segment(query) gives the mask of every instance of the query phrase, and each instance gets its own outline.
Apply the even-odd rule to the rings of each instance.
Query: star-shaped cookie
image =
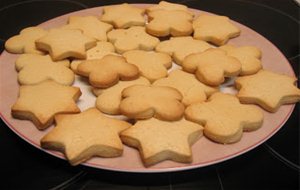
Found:
[[[44,54],[44,52],[37,49],[35,45],[35,40],[36,40],[42,37],[47,34],[47,31],[39,27],[29,27],[22,30],[19,35],[14,36],[8,39],[5,43],[5,48],[8,52],[13,53],[19,53],[17,54],[23,53],[42,54]]]
[[[157,5],[154,5],[146,9],[147,13],[148,12],[159,10],[163,10],[172,11],[177,10],[184,11],[192,15],[193,15],[193,13],[189,11],[187,6],[180,4],[172,3],[164,1],[160,1]]]
[[[187,106],[193,103],[205,101],[210,95],[218,91],[218,89],[217,88],[213,88],[202,83],[192,74],[185,72],[181,70],[174,70],[169,73],[169,75],[167,78],[163,78],[158,80],[153,83],[154,86],[167,86],[172,87],[180,91],[183,96],[183,98],[182,103],[186,106]]]
[[[115,55],[107,55],[100,59],[87,60],[80,63],[77,68],[77,73],[78,73],[83,76],[89,77],[89,81],[92,86],[100,88],[107,88],[116,84],[120,80],[133,80],[139,77],[139,71],[138,69],[135,65],[127,63],[125,59],[123,57]]]
[[[193,31],[192,23],[193,17],[194,16],[190,14],[185,11],[177,10],[168,11],[170,10],[155,10],[157,11],[152,11],[148,13],[148,18],[149,22],[146,26],[146,31],[150,34],[154,36],[161,37],[170,36],[168,35],[175,36],[186,36],[190,35]]]
[[[167,160],[172,160],[178,162],[188,163],[192,162],[192,152],[190,147],[198,140],[202,137],[203,133],[203,128],[201,125],[182,119],[178,121],[168,122],[152,118],[147,120],[140,120],[135,123],[135,125],[121,133],[121,138],[123,142],[127,145],[138,148],[140,152],[141,157],[145,166],[150,166],[162,161]]]
[[[270,112],[276,112],[281,105],[286,104],[295,103],[300,100],[300,89],[295,86],[295,82],[297,81],[297,78],[281,74],[280,74],[265,70],[260,70],[259,72],[253,75],[238,77],[235,82],[237,89],[239,89],[237,96],[242,103],[251,103],[257,104],[266,110]]]
[[[81,92],[79,88],[75,87],[66,86],[62,85],[50,80],[48,80],[35,85],[28,85],[20,86],[19,96],[16,102],[12,107],[12,116],[16,118],[23,119],[31,120],[35,124],[38,129],[44,129],[51,125],[53,121],[55,115],[61,113],[76,113],[80,112],[80,110],[75,103],[79,98],[81,96]]]
[[[134,50],[126,52],[123,55],[127,61],[127,62],[135,65],[139,68],[141,76],[143,76],[149,80],[151,82],[155,81],[156,80],[167,76],[168,75],[168,71],[167,71],[172,65],[172,60],[170,56],[168,54],[164,53],[152,52],[140,50]]]
[[[226,44],[229,39],[232,38],[236,37],[240,35],[240,29],[231,23],[229,18],[225,16],[209,15],[201,15],[193,21],[194,34],[194,38],[197,39],[207,41],[219,46],[222,45]]]
[[[49,30],[48,34],[37,40],[36,39],[36,44],[37,48],[48,52],[53,60],[56,61],[71,57],[74,58],[85,59],[86,57],[86,50],[90,49],[96,45],[96,40],[87,36],[83,35],[81,31],[80,30],[62,29],[52,29],[50,30]]]
[[[145,27],[136,26],[128,29],[117,29],[112,31],[107,34],[109,41],[113,43],[115,47],[117,52],[122,54],[123,53],[130,50],[135,50],[137,49],[149,51],[153,50],[157,45],[159,43],[159,39],[150,35],[146,33],[145,28]]]
[[[175,88],[162,86],[135,85],[125,88],[122,92],[122,100],[119,107],[121,113],[126,116],[130,118],[139,119],[145,119],[153,117],[164,120],[172,121],[181,119],[183,115],[184,109],[184,105],[181,103],[182,97],[181,93],[177,90]]]
[[[197,53],[189,55],[184,59],[182,66],[183,70],[191,73],[195,73],[197,78],[202,82],[208,85],[217,86],[224,82],[226,76],[227,77],[236,76],[240,73],[241,69],[241,63],[236,58],[226,55],[226,52],[220,49],[215,48],[211,48],[201,53]]]
[[[95,108],[91,108],[79,114],[60,114],[55,117],[56,127],[53,129],[41,139],[41,145],[43,148],[52,149],[64,152],[66,157],[72,165],[77,165],[85,161],[94,156],[107,157],[117,157],[122,155],[123,149],[122,143],[119,137],[119,133],[132,125],[124,121],[106,117],[99,111]]]
[[[107,38],[106,33],[111,30],[113,29],[112,25],[102,22],[96,17],[94,16],[71,16],[70,18],[69,16],[68,24],[62,27],[62,28],[67,29],[80,29],[83,33],[83,34],[92,38],[94,38],[100,41],[107,41]]]
[[[242,137],[243,131],[252,131],[257,129],[262,126],[263,120],[263,114],[261,110],[257,107],[252,105],[244,105],[240,103],[237,97],[229,94],[219,93],[215,93],[209,98],[208,102],[205,102],[193,104],[187,107],[185,111],[185,116],[187,119],[198,123],[204,125],[204,135],[210,139],[216,142],[225,144],[232,143],[239,141]]]
[[[113,25],[116,28],[128,28],[134,26],[143,26],[145,25],[145,21],[144,16],[145,11],[144,9],[132,6],[126,3],[122,3],[124,4],[108,6],[104,7],[103,11],[103,15],[101,17],[101,21],[106,22]]]
[[[162,52],[167,53],[172,56],[172,57],[176,64],[181,65],[185,57],[190,54],[195,53],[202,52],[212,47],[212,46],[205,42],[200,40],[196,40],[189,36],[190,37],[171,37],[170,40],[166,40],[161,42],[156,46],[155,50],[158,52]]]
[[[239,75],[249,75],[257,73],[261,68],[262,70],[262,64],[260,60],[262,55],[261,51],[257,48],[253,46],[247,46],[235,47],[231,45],[225,45],[220,47],[221,49],[226,51],[227,55],[237,58],[240,62],[242,67]]]
[[[42,64],[46,63],[46,64],[50,63],[50,64],[54,63],[58,63],[64,65],[65,67],[69,67],[70,65],[70,64],[69,60],[63,60],[55,62],[53,61],[49,55],[45,55],[31,54],[21,54],[17,59],[15,63],[16,70],[19,71],[23,68],[28,65],[35,64]]]

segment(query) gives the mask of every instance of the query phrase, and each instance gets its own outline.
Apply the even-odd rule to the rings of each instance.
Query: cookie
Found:
[[[19,96],[16,102],[11,109],[12,116],[16,118],[21,119],[31,120],[39,130],[44,129],[48,127],[52,124],[55,115],[61,113],[79,113],[80,111],[75,102],[78,100],[81,95],[81,92],[79,88],[62,85],[50,80],[48,80],[35,85],[28,85],[20,86]]]
[[[121,113],[126,116],[130,118],[139,119],[145,119],[155,117],[159,119],[164,120],[172,121],[181,119],[183,115],[184,109],[184,105],[181,103],[182,97],[181,93],[177,90],[171,87],[150,86],[142,85],[135,85],[124,89],[122,92],[122,100],[119,107]]]
[[[164,53],[151,52],[140,50],[133,50],[131,51],[125,52],[123,55],[127,61],[129,63],[133,64],[137,66],[140,72],[140,75],[145,77],[146,78],[151,82],[155,81],[156,80],[167,76],[168,75],[168,71],[167,71],[172,65],[172,60],[170,56],[168,54]]]
[[[130,86],[137,85],[150,85],[150,83],[147,79],[143,77],[139,77],[138,79],[129,81],[121,81],[115,85],[109,88],[105,89],[93,88],[93,92],[97,97],[98,95],[96,102],[96,106],[101,112],[113,115],[117,115],[120,114],[119,107],[122,97],[122,91],[126,88]]]
[[[103,14],[101,17],[101,21],[111,24],[116,28],[128,28],[134,26],[144,26],[145,24],[145,20],[144,15],[145,11],[144,9],[133,6],[126,3],[125,3],[117,5],[107,6],[103,8]]]
[[[69,67],[70,65],[70,64],[69,60],[64,60],[58,61],[56,62],[52,61],[51,57],[48,55],[29,54],[28,54],[21,54],[17,59],[15,63],[16,70],[19,71],[23,68],[28,65],[35,64],[42,64],[46,63],[47,64],[58,63],[65,66],[65,67]]]
[[[235,47],[231,45],[225,45],[220,47],[221,49],[226,51],[227,55],[234,57],[240,61],[242,67],[239,75],[251,75],[257,73],[261,68],[262,70],[261,55],[261,51],[257,48],[253,46],[247,46]]]
[[[180,4],[172,3],[165,1],[160,1],[157,5],[153,5],[153,6],[147,8],[146,11],[147,12],[149,12],[159,10],[163,10],[172,11],[177,10],[186,12],[192,15],[193,15],[193,13],[189,11],[187,6]]]
[[[181,65],[185,57],[190,54],[195,53],[202,52],[208,49],[212,46],[205,42],[200,40],[196,40],[191,37],[171,37],[170,40],[166,40],[161,42],[156,46],[155,51],[160,52],[167,53],[172,56],[173,59],[176,64]]]
[[[129,146],[135,147],[140,151],[140,155],[145,166],[147,167],[158,163],[165,160],[171,160],[177,162],[188,163],[192,162],[192,155],[191,146],[200,139],[203,135],[203,128],[201,125],[182,119],[178,121],[168,122],[152,118],[150,119],[137,121],[134,126],[131,127],[122,132],[121,135],[122,142]]]
[[[203,40],[214,44],[215,45],[220,46],[226,44],[229,39],[232,38],[236,37],[240,35],[240,29],[233,24],[231,23],[229,18],[225,16],[209,15],[201,15],[193,21],[194,35],[192,36],[196,39]]]
[[[119,136],[120,132],[131,126],[129,123],[104,116],[101,112],[94,108],[91,108],[79,114],[60,114],[55,116],[56,127],[54,128],[41,139],[41,145],[43,148],[57,150],[63,152],[71,165],[77,165],[89,159],[94,156],[96,156],[108,158],[121,156],[123,152],[123,146]]]
[[[205,84],[213,86],[217,86],[224,82],[225,77],[229,77],[236,76],[240,73],[241,69],[241,64],[236,58],[226,55],[226,52],[220,49],[211,48],[201,53],[197,53],[187,56],[184,60],[182,66],[183,70],[191,73],[195,73],[198,79]]]
[[[107,41],[107,38],[106,33],[111,30],[112,30],[113,26],[111,25],[100,21],[97,17],[93,16],[70,16],[68,20],[68,24],[62,27],[64,29],[78,29],[82,31],[84,35],[88,36],[89,37],[94,38],[100,41]]]
[[[72,58],[85,59],[86,57],[86,50],[90,49],[96,45],[96,40],[93,38],[88,37],[82,34],[83,33],[79,30],[59,29],[51,29],[46,35],[36,41],[36,44],[37,48],[48,52],[53,60],[55,61],[62,60],[68,58]]]
[[[188,106],[185,112],[185,115],[187,119],[198,123],[204,125],[204,135],[208,138],[216,142],[226,144],[238,142],[242,137],[243,131],[252,131],[257,129],[261,127],[263,122],[263,114],[261,110],[257,107],[252,105],[245,105],[241,104],[236,96],[222,93],[215,93],[209,98],[208,102],[197,103],[192,105]]]
[[[288,76],[286,75],[280,74],[265,70],[260,70],[259,72],[253,75],[238,77],[235,82],[236,88],[239,90],[237,96],[242,103],[251,104],[256,104],[260,106],[266,110],[270,112],[276,112],[282,104],[288,104],[295,103],[300,101],[300,89],[295,86],[297,78]]]
[[[113,43],[117,52],[122,54],[123,53],[127,51],[140,49],[141,50],[151,51],[152,50],[156,47],[159,42],[159,39],[150,35],[146,33],[145,28],[146,27],[142,27],[136,26],[137,27],[132,27],[128,29],[117,29],[112,31],[107,34],[109,41]]]
[[[98,44],[94,47],[86,51],[87,55],[86,60],[99,59],[103,58],[106,55],[115,55],[115,50],[114,45],[109,42],[101,41],[96,43]],[[76,73],[77,73],[77,69],[78,65],[82,62],[82,60],[78,60],[76,59],[72,61],[70,66],[72,70]]]
[[[61,84],[66,85],[72,85],[75,79],[75,77],[73,71],[64,65],[60,63],[52,62],[53,63],[47,62],[40,63],[36,62],[32,62],[32,63],[25,65],[22,69],[18,74],[18,80],[19,84],[24,85],[28,85],[37,84],[41,82],[49,79]]]
[[[77,71],[80,75],[84,76],[89,77],[89,81],[92,86],[100,88],[107,88],[114,85],[114,84],[118,83],[119,80],[133,80],[139,77],[139,72],[138,68],[134,65],[127,63],[124,57],[113,55],[107,55],[102,58],[103,59],[98,59],[88,60],[81,62],[78,66]]]
[[[40,54],[44,54],[44,52],[37,49],[35,45],[35,40],[36,40],[42,37],[47,34],[47,31],[39,27],[30,27],[23,29],[19,34],[8,39],[5,43],[5,48],[8,52],[13,53],[19,54],[23,53]]]
[[[175,10],[170,11],[168,10],[155,10],[157,11],[152,11],[148,13],[148,23],[146,26],[146,32],[154,36],[161,37],[170,36],[168,35],[175,36],[187,36],[191,34],[192,34],[193,30],[192,24],[193,16],[192,14],[185,12],[187,11]]]
[[[174,70],[169,73],[169,75],[167,78],[163,78],[158,80],[153,83],[153,86],[167,86],[172,87],[180,91],[183,96],[182,103],[186,106],[187,106],[193,103],[205,101],[210,95],[218,91],[218,89],[217,88],[213,88],[202,83],[192,74],[185,72],[181,70]]]

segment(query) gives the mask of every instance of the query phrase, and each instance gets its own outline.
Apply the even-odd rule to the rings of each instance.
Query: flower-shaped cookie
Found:
[[[107,38],[106,33],[111,30],[113,29],[112,25],[102,22],[96,17],[94,16],[71,16],[70,18],[69,16],[68,24],[62,27],[65,29],[80,29],[83,33],[83,34],[92,38],[94,38],[100,41],[107,41]]]
[[[196,40],[191,37],[173,37],[169,40],[163,41],[158,44],[155,49],[158,52],[162,52],[167,53],[172,56],[173,60],[179,65],[181,65],[183,61],[186,56],[191,54],[194,53],[202,52],[212,47],[212,46],[205,42],[200,40]]]
[[[219,46],[225,44],[231,38],[237,37],[240,33],[240,29],[231,23],[229,18],[225,16],[207,15],[201,15],[193,21],[194,34],[194,38],[197,39],[207,41]]]
[[[243,104],[244,103],[257,104],[266,110],[270,112],[276,112],[282,104],[286,104],[295,103],[300,101],[300,90],[294,85],[298,78],[288,76],[286,75],[280,74],[265,70],[260,70],[259,72],[253,75],[238,77],[235,82],[237,89],[239,89],[237,96]]]
[[[41,145],[43,148],[52,149],[64,152],[71,165],[77,165],[85,161],[94,156],[107,157],[116,157],[122,155],[123,150],[123,146],[119,136],[121,132],[131,126],[129,123],[104,116],[101,112],[94,108],[91,108],[79,114],[62,114],[55,116],[55,119],[57,126],[44,136],[41,140]]]
[[[54,61],[56,61],[71,57],[74,58],[85,59],[86,57],[86,50],[90,49],[96,45],[96,40],[93,38],[88,37],[82,34],[83,33],[79,30],[59,29],[51,29],[48,33],[48,34],[37,40],[36,39],[36,44],[37,48],[48,52]]]
[[[103,59],[99,59],[87,60],[82,62],[78,65],[77,70],[78,73],[83,76],[89,77],[89,81],[92,86],[102,88],[106,88],[112,86],[117,83],[118,83],[119,80],[133,80],[139,77],[139,72],[138,68],[134,65],[127,63],[124,57],[113,55],[107,55],[102,58]]]
[[[168,35],[175,36],[186,36],[190,35],[193,31],[192,23],[193,17],[194,16],[190,14],[185,11],[175,10],[170,11],[166,10],[155,10],[157,11],[152,11],[148,13],[149,22],[146,26],[146,31],[150,34],[159,37],[170,36]]]
[[[106,22],[113,25],[116,28],[128,28],[134,26],[144,26],[145,24],[145,20],[144,15],[145,11],[144,9],[132,6],[126,3],[122,3],[124,4],[108,6],[104,7],[103,11],[103,15],[101,17],[101,21]]]
[[[243,131],[252,131],[257,129],[262,126],[263,120],[263,114],[261,110],[257,107],[252,105],[244,105],[239,102],[238,98],[232,95],[220,93],[215,93],[209,98],[208,102],[205,102],[193,104],[188,107],[185,112],[185,115],[187,119],[198,123],[204,125],[204,135],[210,139],[216,142],[225,144],[232,143],[239,141],[242,137]]]
[[[221,49],[226,51],[227,55],[237,58],[240,62],[242,67],[241,70],[240,75],[249,75],[257,73],[261,68],[262,70],[262,64],[260,60],[261,58],[261,51],[257,48],[253,46],[247,46],[235,47],[231,45],[225,45],[220,47]]]
[[[124,53],[123,56],[126,58],[127,62],[135,65],[139,68],[141,76],[143,76],[152,82],[160,78],[166,77],[168,74],[167,69],[169,69],[172,65],[172,60],[170,56],[168,54],[164,53],[151,52],[139,50],[133,50]]]
[[[181,93],[177,90],[171,87],[150,86],[140,85],[135,85],[127,88],[122,91],[122,96],[123,98],[120,104],[119,108],[121,113],[126,116],[130,118],[139,119],[144,119],[148,118],[155,117],[159,119],[172,121],[181,119],[184,111],[184,105],[181,103],[182,97]]]
[[[169,75],[167,78],[163,78],[158,80],[153,83],[154,86],[167,86],[172,87],[180,91],[183,96],[183,98],[182,103],[186,106],[187,106],[193,103],[205,101],[210,95],[218,91],[218,89],[214,88],[213,88],[202,83],[192,74],[185,72],[181,70],[173,70]]]
[[[130,50],[134,50],[139,49],[148,51],[152,50],[156,47],[159,42],[159,39],[148,34],[146,32],[144,27],[135,26],[128,29],[117,29],[112,31],[107,34],[109,41],[113,43],[118,53],[123,53]]]
[[[192,162],[192,152],[190,147],[198,140],[203,136],[203,128],[201,125],[182,119],[178,121],[168,122],[153,118],[146,120],[140,120],[135,123],[135,125],[127,129],[121,133],[121,138],[124,143],[128,145],[139,149],[142,160],[146,167],[150,166],[162,161],[166,160],[170,160],[178,162],[188,163]]]
[[[56,114],[63,113],[76,113],[80,112],[80,110],[75,103],[79,98],[81,96],[81,92],[79,88],[62,85],[50,80],[48,80],[35,85],[28,85],[20,86],[19,96],[16,102],[12,107],[12,116],[16,118],[23,119],[31,120],[35,124],[38,129],[45,129],[53,123],[54,117]]]
[[[224,82],[226,76],[227,77],[236,76],[240,73],[241,69],[241,64],[236,58],[226,55],[226,52],[220,49],[215,49],[211,48],[201,53],[192,54],[186,57],[183,62],[182,66],[184,70],[191,73],[195,73],[197,78],[202,82],[208,85],[217,86]]]
[[[47,34],[47,31],[39,27],[29,27],[22,30],[19,35],[14,36],[8,39],[5,43],[5,48],[8,52],[13,53],[19,53],[17,54],[23,53],[42,54],[44,54],[44,52],[37,49],[34,41],[42,37]]]

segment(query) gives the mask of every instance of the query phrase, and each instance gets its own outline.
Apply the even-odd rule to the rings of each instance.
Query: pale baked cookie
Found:
[[[195,53],[202,52],[212,47],[212,46],[205,42],[200,40],[196,40],[191,37],[171,37],[170,40],[163,41],[158,44],[155,49],[158,52],[162,52],[167,53],[173,57],[174,62],[178,64],[179,65],[181,65],[185,57],[190,54]]]
[[[203,128],[201,125],[185,120],[184,118],[178,121],[168,122],[152,118],[150,119],[137,121],[134,126],[131,127],[122,132],[121,135],[122,142],[129,146],[131,146],[139,149],[142,161],[146,167],[153,165],[165,160],[171,160],[177,162],[189,163],[192,162],[192,152],[190,147],[196,142],[203,136]]]
[[[89,37],[94,38],[100,41],[107,41],[107,38],[106,33],[111,30],[112,30],[113,26],[111,25],[100,21],[97,17],[93,16],[70,16],[68,20],[68,24],[62,27],[64,29],[78,29],[82,31],[84,35],[88,36]]]
[[[101,112],[94,108],[86,110],[79,114],[60,114],[55,116],[56,127],[54,128],[41,139],[41,146],[44,148],[51,149],[63,152],[71,165],[77,165],[95,156],[108,158],[121,156],[123,152],[123,146],[119,136],[121,132],[131,126],[129,123],[104,116]]]
[[[79,30],[59,29],[53,29],[49,30],[48,34],[37,40],[36,39],[36,44],[37,48],[48,52],[53,60],[56,61],[71,57],[74,58],[85,59],[86,57],[86,50],[90,49],[96,45],[96,40],[93,38],[88,37],[82,34],[83,33]]]
[[[229,39],[232,38],[236,37],[240,35],[240,29],[231,23],[229,18],[225,16],[209,15],[201,15],[193,21],[194,34],[194,38],[197,39],[207,41],[219,46],[222,45],[226,44]]]
[[[177,90],[171,87],[150,86],[142,85],[135,85],[124,89],[122,92],[122,100],[119,107],[121,113],[126,116],[130,118],[139,119],[145,119],[155,117],[159,119],[172,121],[181,119],[183,115],[184,109],[184,105],[181,103],[182,97],[181,93]]]
[[[99,59],[103,58],[106,55],[116,55],[114,45],[109,42],[101,41],[96,43],[98,44],[94,47],[86,51],[87,55],[86,60]],[[71,62],[71,66],[70,66],[72,70],[76,73],[77,73],[77,69],[78,65],[84,60],[78,60],[76,59]]]
[[[20,86],[19,96],[16,102],[12,107],[12,116],[16,118],[21,119],[31,120],[39,130],[44,129],[48,127],[52,124],[55,115],[61,113],[79,113],[80,111],[75,102],[78,100],[81,95],[81,90],[77,87],[73,87],[62,85],[50,80],[48,80],[35,85],[28,85]]]
[[[253,46],[247,46],[235,47],[231,45],[225,45],[220,47],[221,49],[226,51],[227,53],[227,55],[237,58],[240,62],[242,67],[241,70],[240,75],[249,75],[257,73],[261,68],[262,70],[261,55],[261,51],[257,48]]]
[[[184,11],[192,15],[193,15],[193,13],[189,11],[187,6],[180,4],[172,3],[165,1],[160,1],[157,5],[153,5],[153,6],[147,8],[146,11],[149,12],[159,10],[163,10],[172,11],[177,10]]]
[[[93,88],[93,92],[97,97],[98,95],[96,102],[96,107],[102,112],[109,114],[115,115],[120,114],[119,107],[122,97],[122,91],[126,88],[130,86],[137,85],[150,85],[150,83],[147,79],[143,77],[139,77],[138,79],[130,81],[120,81],[115,85],[109,88],[105,89]]]
[[[49,79],[61,84],[66,85],[72,85],[75,79],[75,76],[72,70],[60,63],[52,62],[54,63],[46,62],[42,63],[34,62],[30,63],[32,64],[28,64],[24,66],[23,66],[22,70],[18,73],[18,80],[19,84],[24,85],[28,85],[37,84],[41,82]]]
[[[89,81],[92,86],[100,88],[106,88],[115,85],[120,80],[133,80],[139,77],[139,71],[138,69],[135,65],[127,63],[124,57],[113,55],[107,55],[100,59],[87,60],[80,63],[77,68],[77,73],[83,76],[89,77]]]
[[[35,45],[35,40],[40,38],[47,34],[47,31],[39,27],[30,27],[23,29],[19,34],[8,39],[5,43],[5,48],[8,52],[13,53],[19,53],[17,54],[25,53],[40,54],[44,54],[44,52],[37,49]]]
[[[135,50],[137,49],[149,51],[153,50],[157,45],[159,43],[159,39],[148,34],[146,32],[144,27],[135,26],[128,29],[117,29],[112,31],[107,34],[109,41],[113,43],[117,52],[119,53],[123,53],[130,50]]]
[[[172,87],[180,91],[183,96],[182,103],[186,106],[187,106],[193,103],[205,101],[210,95],[218,91],[218,89],[217,88],[213,88],[202,83],[195,77],[195,75],[185,72],[181,70],[174,70],[169,73],[169,75],[167,78],[163,78],[158,80],[153,83],[153,86],[167,86]]]
[[[239,89],[237,96],[242,103],[252,104],[256,104],[260,106],[266,110],[270,112],[276,112],[282,104],[288,104],[295,103],[300,101],[300,89],[295,86],[297,78],[281,74],[280,74],[265,70],[260,70],[259,72],[253,75],[238,77],[235,82],[237,90]]]
[[[107,6],[103,8],[103,14],[101,17],[101,21],[111,24],[116,28],[128,28],[134,26],[144,26],[145,24],[145,19],[144,17],[145,9],[139,8],[125,3],[117,5]]]
[[[182,66],[184,70],[191,73],[195,73],[197,78],[202,82],[208,85],[217,86],[224,82],[225,77],[229,77],[236,76],[240,73],[241,69],[241,64],[236,58],[226,55],[226,52],[220,49],[215,49],[211,48],[201,53],[192,54],[186,57],[183,62]]]
[[[17,59],[15,63],[16,70],[19,71],[24,67],[28,65],[35,64],[42,64],[46,63],[46,64],[50,63],[50,64],[54,63],[58,63],[65,66],[65,67],[69,67],[70,65],[70,64],[69,60],[63,60],[55,62],[56,61],[52,61],[51,57],[48,55],[29,54],[21,54]]]
[[[193,30],[192,24],[193,16],[185,11],[175,10],[170,11],[166,10],[155,10],[157,11],[152,11],[148,13],[148,22],[149,22],[146,26],[146,32],[154,36],[161,37],[172,35],[170,36],[187,36],[191,34],[192,34]]]
[[[167,71],[172,65],[172,60],[170,56],[168,54],[164,53],[151,52],[139,50],[133,50],[131,51],[125,52],[123,55],[127,61],[127,62],[136,65],[139,69],[141,77],[142,76],[143,76],[152,82],[156,80],[167,76],[168,75],[168,71]]]
[[[242,137],[243,131],[252,131],[260,128],[263,122],[263,114],[261,110],[257,107],[252,105],[244,105],[240,103],[237,97],[232,95],[221,93],[215,93],[209,98],[208,102],[197,103],[189,106],[185,111],[185,115],[187,119],[198,123],[204,125],[204,135],[208,138],[216,142],[225,144],[238,142]]]

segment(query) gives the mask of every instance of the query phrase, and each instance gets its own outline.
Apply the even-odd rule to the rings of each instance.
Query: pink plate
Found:
[[[82,164],[87,166],[115,171],[132,172],[142,172],[146,173],[157,172],[167,172],[184,170],[206,166],[221,162],[240,155],[256,147],[268,139],[273,135],[282,127],[289,117],[294,109],[294,105],[284,105],[275,113],[264,112],[265,119],[263,125],[259,130],[252,132],[245,132],[242,139],[238,143],[227,145],[217,144],[203,137],[196,143],[192,146],[193,156],[193,162],[189,164],[178,163],[171,161],[165,161],[148,168],[144,168],[139,156],[139,152],[135,149],[125,146],[123,156],[116,158],[103,158],[95,157]],[[17,99],[19,86],[17,79],[17,73],[14,66],[14,62],[19,55],[14,55],[5,51],[1,54],[0,61],[0,115],[10,129],[12,130],[23,139],[34,146],[48,153],[60,158],[65,159],[62,153],[54,151],[45,150],[40,147],[40,139],[49,131],[54,127],[52,126],[44,131],[39,131],[30,121],[14,119],[11,115],[11,107]],[[241,30],[241,35],[234,39],[230,40],[229,44],[240,45],[252,45],[261,49],[263,54],[262,62],[265,69],[284,74],[295,76],[293,70],[287,60],[279,50],[270,42],[262,36],[251,29],[238,23],[234,22]],[[46,29],[60,26],[66,23],[68,17],[72,15],[94,15],[99,16],[102,11],[102,7],[98,7],[71,13],[55,18],[39,25]],[[78,103],[82,111],[89,107],[93,107],[96,99],[91,93],[89,87],[86,82],[77,77],[74,86],[79,86],[83,93]],[[223,87],[222,90],[225,91],[234,92],[231,88]],[[191,9],[197,14],[202,13],[202,11]],[[150,5],[140,4],[135,6],[145,7]]]

